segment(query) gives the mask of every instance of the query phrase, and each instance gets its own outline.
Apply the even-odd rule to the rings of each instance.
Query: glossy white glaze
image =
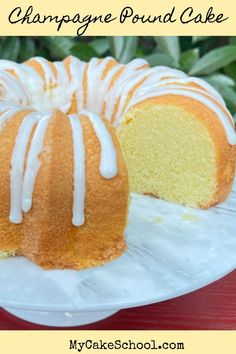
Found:
[[[25,109],[23,107],[22,109],[18,107],[11,106],[6,109],[5,111],[5,108],[3,112],[0,116],[0,134],[4,126],[9,120],[13,118],[15,114]]]
[[[27,115],[24,119],[19,129],[18,134],[16,138],[15,145],[12,154],[11,162],[10,179],[10,214],[9,218],[11,222],[17,224],[22,222],[22,193],[23,185],[24,165],[26,156],[26,152],[29,142],[32,131],[35,125],[40,119],[40,115],[38,112],[34,112]]]
[[[80,114],[87,116],[92,124],[95,132],[100,143],[101,149],[100,167],[100,171],[101,175],[105,178],[110,179],[116,176],[118,172],[117,161],[117,157],[116,150],[113,143],[111,136],[107,128],[99,115],[89,111],[83,110]]]
[[[74,164],[74,180],[73,203],[73,211],[72,224],[75,226],[80,226],[84,224],[85,220],[84,210],[85,208],[86,181],[85,162],[85,151],[82,126],[78,115],[71,115],[69,116],[72,132],[73,142]]]
[[[27,212],[31,209],[35,183],[40,166],[39,156],[43,148],[43,143],[46,130],[54,109],[59,109],[67,114],[75,97],[78,114],[84,115],[90,120],[101,146],[100,172],[103,177],[108,179],[117,176],[117,154],[110,134],[100,116],[105,106],[105,118],[110,121],[118,128],[121,123],[124,113],[137,104],[152,97],[167,95],[186,96],[203,104],[215,113],[215,118],[220,121],[225,131],[229,144],[236,144],[236,135],[232,118],[218,92],[207,83],[199,78],[190,78],[184,73],[178,70],[162,66],[153,68],[147,68],[147,62],[142,59],[136,59],[125,65],[116,63],[106,70],[110,63],[115,60],[111,57],[103,59],[94,58],[86,63],[70,55],[67,62],[54,62],[55,72],[46,58],[34,57],[28,62],[20,64],[5,60],[0,60],[0,111],[0,133],[8,121],[15,116],[18,111],[29,109],[35,109],[41,113],[34,112],[27,115],[22,122],[16,139],[11,162],[11,200],[10,221],[19,224],[22,220],[22,211]],[[85,220],[84,214],[85,186],[85,157],[82,126],[79,115],[69,115],[72,132],[74,153],[74,186],[73,225],[78,226],[82,225]],[[43,79],[36,69],[30,66],[31,61],[36,61],[41,67],[43,74]],[[26,152],[32,131],[36,126],[29,149],[29,153],[26,160]],[[195,83],[198,87],[190,86]]]
[[[163,67],[161,71],[159,71],[157,66],[157,68],[152,68],[138,71],[131,74],[132,76],[127,79],[126,77],[122,78],[123,80],[120,85],[120,90],[118,91],[119,99],[120,99],[118,108],[116,113],[113,111],[112,115],[114,115],[114,122],[116,123],[117,120],[119,120],[123,113],[127,103],[135,96],[140,94],[144,90],[154,85],[158,85],[168,77],[176,78],[176,79],[181,78],[186,78],[187,75],[179,71],[168,68]],[[116,89],[115,96],[118,94]]]
[[[225,106],[223,109],[219,106],[213,100],[198,92],[194,92],[194,90],[185,89],[181,88],[177,89],[168,88],[168,86],[164,87],[159,87],[159,89],[155,91],[145,95],[137,99],[132,101],[128,106],[126,110],[127,111],[132,107],[137,104],[141,102],[154,97],[158,97],[166,95],[172,95],[183,96],[188,97],[194,100],[198,101],[206,106],[215,113],[215,118],[220,120],[221,123],[224,128],[229,144],[233,145],[236,144],[236,135],[235,130],[229,119],[231,116],[229,112],[228,115]]]
[[[47,127],[51,117],[52,117],[52,113],[48,113],[40,116],[40,120],[39,120],[32,139],[29,151],[27,158],[23,181],[21,206],[24,212],[28,212],[32,206],[32,198],[34,190],[36,178],[41,164],[39,157],[43,149],[44,139]]]
[[[166,79],[160,82],[160,86],[172,84],[180,84],[185,85],[184,87],[186,88],[186,85],[193,84],[195,84],[199,86],[205,91],[210,94],[215,98],[220,101],[221,104],[225,106],[225,103],[221,95],[209,84],[205,81],[199,78],[193,77],[190,77],[186,78],[176,79],[170,78],[172,79]],[[188,89],[191,89],[191,86],[188,86]]]
[[[10,102],[14,104],[22,105],[26,105],[28,102],[28,98],[24,88],[19,81],[18,79],[13,76],[9,73],[4,71],[0,71],[0,97],[3,97],[6,102]]]
[[[72,97],[74,93],[75,94],[77,105],[77,112],[84,108],[85,98],[83,86],[84,77],[85,75],[86,63],[72,56],[69,57],[70,61],[70,64],[69,69],[70,67],[71,80],[70,84],[72,87]]]
[[[30,59],[30,61],[34,61],[38,63],[41,67],[44,75],[45,86],[45,91],[50,90],[52,86],[56,83],[56,78],[52,69],[48,61],[45,59],[41,57],[34,57]]]

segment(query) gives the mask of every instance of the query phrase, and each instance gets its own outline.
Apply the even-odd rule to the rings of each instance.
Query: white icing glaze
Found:
[[[95,90],[97,91],[101,88],[97,85],[99,85],[101,81],[101,76],[106,66],[111,59],[110,57],[106,58],[106,59],[102,60],[102,63],[100,63],[98,58],[93,58],[89,61],[87,71],[87,92],[86,96],[87,96],[86,102],[86,106],[91,108],[89,109],[94,110],[94,101],[98,98],[96,97],[95,96]]]
[[[71,83],[73,93],[76,93],[77,108],[77,112],[84,108],[84,95],[83,82],[85,73],[86,63],[81,61],[78,59],[72,56],[70,56],[70,70],[72,78]]]
[[[45,59],[41,57],[34,57],[30,59],[32,60],[30,61],[35,61],[39,64],[40,64],[42,69],[43,69],[45,79],[46,89],[48,90],[56,83],[56,79],[53,71],[48,61]]]
[[[118,79],[114,86],[108,93],[105,97],[106,107],[106,119],[111,120],[114,116],[114,121],[119,120],[124,111],[125,106],[128,98],[132,90],[136,85],[140,84],[132,94],[132,97],[136,92],[140,92],[144,88],[148,87],[152,84],[156,84],[164,78],[169,77],[186,78],[187,75],[179,71],[164,67],[159,71],[158,68],[149,68],[141,69],[137,71],[131,70],[128,64],[125,69],[121,75]],[[115,106],[118,101],[119,103],[118,109],[115,113]]]
[[[53,63],[56,69],[57,73],[57,85],[60,86],[64,87],[68,87],[69,83],[69,79],[64,62],[58,61],[54,62]]]
[[[56,108],[66,113],[70,108],[73,96],[75,96],[78,115],[70,115],[69,118],[72,131],[74,155],[74,175],[73,214],[72,223],[76,226],[83,225],[85,221],[84,210],[86,189],[85,156],[82,127],[79,114],[86,116],[90,120],[101,147],[100,165],[99,169],[102,176],[108,179],[115,177],[118,172],[116,151],[110,134],[100,115],[105,103],[105,117],[118,128],[125,112],[138,103],[152,97],[167,95],[181,95],[199,101],[214,112],[216,117],[221,123],[224,128],[229,144],[236,144],[236,134],[232,124],[233,120],[226,108],[223,99],[213,87],[199,78],[190,78],[184,73],[178,70],[162,66],[147,69],[147,62],[142,59],[135,59],[126,65],[116,63],[104,74],[107,67],[114,59],[110,57],[103,59],[92,58],[88,64],[70,55],[69,60],[70,79],[65,62],[53,62],[57,74],[55,74],[49,62],[43,58],[37,57],[31,59],[40,64],[44,74],[44,81],[36,70],[27,63],[19,64],[4,60],[0,60],[0,93],[3,101],[0,101],[0,133],[7,122],[21,110],[34,109],[44,112],[40,114],[36,112],[28,114],[23,120],[19,129],[12,155],[10,176],[11,192],[10,222],[18,223],[22,222],[22,211],[27,212],[32,208],[34,187],[40,166],[39,155],[43,151],[44,137],[52,114],[51,110]],[[36,127],[30,145],[26,162],[26,153],[32,131]],[[198,84],[198,88],[188,85],[192,83]],[[118,72],[120,73],[112,85],[113,79]],[[84,85],[86,79],[87,92],[84,92]]]
[[[148,66],[148,62],[146,60],[139,58],[138,59],[134,59],[127,64],[126,63],[126,67],[128,67],[130,69],[136,70],[140,69],[144,66]]]
[[[169,89],[166,85],[165,89],[160,87],[156,92],[149,93],[144,96],[132,101],[127,107],[126,111],[133,106],[141,102],[150,98],[162,96],[167,95],[176,95],[188,97],[198,101],[206,106],[212,110],[220,121],[224,127],[225,131],[229,144],[233,145],[236,144],[236,135],[235,130],[227,117],[231,117],[230,113],[226,114],[226,108],[222,109],[214,103],[214,101],[210,99],[199,93],[185,89]]]
[[[78,115],[71,115],[69,116],[72,132],[73,141],[74,161],[74,180],[73,203],[73,211],[72,224],[75,226],[80,226],[84,224],[85,220],[84,212],[85,204],[85,191],[86,187],[85,172],[85,151],[83,139],[83,135],[82,126]]]
[[[179,70],[173,69],[163,66],[156,67],[151,69],[146,68],[147,62],[142,59],[136,59],[132,61],[125,66],[118,64],[111,68],[103,79],[103,73],[107,65],[114,58],[108,57],[102,60],[94,58],[88,63],[87,78],[87,90],[86,95],[83,89],[83,82],[86,65],[87,64],[72,56],[70,58],[70,69],[72,77],[70,81],[65,67],[64,62],[55,62],[54,64],[58,74],[56,77],[47,60],[37,57],[30,59],[37,61],[41,66],[44,72],[47,91],[44,90],[44,82],[36,70],[32,68],[27,64],[18,64],[5,60],[0,60],[0,84],[2,78],[2,87],[4,99],[19,105],[30,103],[33,107],[40,110],[42,106],[46,111],[49,109],[59,108],[66,113],[69,109],[71,100],[74,92],[76,96],[77,106],[78,113],[83,108],[91,110],[101,115],[104,101],[106,109],[105,115],[108,120],[113,120],[117,127],[126,107],[127,103],[134,101],[141,97],[145,96],[152,91],[156,91],[160,86],[178,83],[185,85],[189,83],[195,83],[223,105],[225,105],[223,100],[216,90],[203,80],[196,78],[190,78],[185,74]],[[112,87],[109,86],[114,75],[123,67],[125,68]],[[15,72],[19,80],[17,80],[13,74],[4,72],[9,69]],[[87,96],[87,103],[84,107],[84,100]],[[188,91],[193,91],[192,87],[188,86]],[[132,89],[137,85],[136,90]],[[118,102],[117,111],[115,108]]]
[[[31,113],[25,117],[19,129],[12,155],[11,163],[10,180],[10,201],[11,199],[10,208],[10,214],[9,218],[11,222],[17,224],[22,222],[22,208],[21,204],[22,198],[23,176],[24,172],[24,165],[26,152],[30,137],[35,124],[37,123],[40,117],[40,114],[36,112]]]
[[[185,91],[186,89],[190,92],[194,92],[199,94],[210,99],[214,103],[219,105],[222,111],[224,111],[228,118],[232,123],[233,126],[234,124],[234,122],[232,117],[230,113],[227,109],[225,105],[220,105],[219,101],[213,96],[206,91],[202,89],[199,89],[195,87],[190,87],[186,88],[186,87],[187,86],[179,85],[170,84],[166,85],[160,85],[160,89],[162,90],[166,88],[167,89],[175,89],[180,91],[181,94],[181,90],[183,90]],[[154,91],[156,90],[152,90],[152,92]]]
[[[108,130],[99,115],[89,111],[83,110],[80,114],[87,116],[92,124],[95,132],[100,143],[101,149],[100,167],[100,171],[101,175],[105,178],[110,179],[116,176],[118,172],[117,161],[117,157],[116,150],[113,143],[111,136]]]
[[[43,87],[43,81],[41,77],[36,70],[35,70],[26,64],[23,63],[21,64],[6,60],[0,60],[0,69],[6,70],[10,70],[14,72],[21,83],[22,85],[26,85],[26,88],[32,81],[34,85],[35,84],[36,84],[38,89],[42,87]]]
[[[88,65],[87,76],[87,98],[86,107],[90,110],[100,115],[102,108],[104,97],[109,87],[111,81],[114,76],[124,65],[119,64],[110,69],[108,73],[104,79],[102,78],[104,71],[109,63],[115,59],[108,57],[101,61],[97,60],[91,60]]]
[[[94,112],[95,112],[98,114],[100,114],[102,110],[104,101],[104,98],[109,90],[112,80],[114,77],[124,66],[120,64],[118,64],[113,67],[113,68],[109,70],[104,79],[102,80],[101,81],[98,87],[99,87],[99,90],[95,90],[97,91],[96,96],[97,94],[97,100],[95,100]]]
[[[36,128],[32,139],[31,144],[27,158],[26,167],[24,175],[22,193],[22,198],[21,203],[23,212],[28,212],[32,206],[32,197],[34,189],[36,179],[41,163],[39,159],[39,155],[40,155],[43,149],[44,135],[45,137],[46,130],[51,117],[52,117],[52,112],[41,116]]]
[[[64,62],[53,62],[54,66],[57,72],[56,79],[57,80],[51,88],[50,92],[50,96],[48,99],[49,103],[48,108],[53,109],[57,108],[58,109],[59,109],[65,113],[67,113],[71,105],[72,95],[72,89],[66,69]]]
[[[16,72],[23,86],[24,84],[25,86],[27,91],[31,93],[30,98],[31,99],[32,99],[32,95],[36,95],[39,91],[41,94],[44,90],[44,82],[39,73],[33,68],[27,64],[21,63],[23,64],[19,64],[19,68]]]
[[[210,94],[215,98],[220,101],[221,104],[225,106],[225,103],[221,95],[210,85],[206,82],[198,78],[192,77],[188,77],[190,78],[180,79],[168,79],[162,80],[159,84],[159,86],[167,85],[172,84],[174,83],[179,84],[179,83],[184,85],[193,83],[199,85],[206,93]],[[188,86],[188,89],[191,89],[191,86]],[[185,86],[184,86],[185,88],[187,87]]]
[[[189,82],[186,80],[188,79],[170,79],[166,80],[161,80],[158,84],[152,85],[147,86],[142,89],[139,90],[133,99],[133,101],[141,100],[142,98],[160,91],[173,89],[178,90],[180,94],[184,89],[184,93],[186,91],[198,93],[204,97],[208,97],[213,103],[218,104],[228,117],[228,118],[232,123],[233,127],[234,126],[234,122],[232,117],[230,113],[227,109],[225,105],[226,104],[222,105],[220,101],[214,96],[210,93],[204,89],[193,87],[195,86],[184,86],[181,80]],[[181,83],[179,85],[177,81]],[[118,122],[114,122],[119,124],[119,120]],[[232,126],[232,130],[234,131],[234,129]],[[219,116],[217,118],[220,120]]]
[[[111,121],[112,118],[115,112],[115,106],[118,100],[122,95],[124,92],[124,87],[129,81],[133,79],[140,73],[132,69],[130,69],[134,67],[131,65],[126,65],[124,69],[120,76],[118,78],[113,86],[109,91],[104,97],[105,105],[106,103],[106,108],[105,115],[107,119]]]
[[[23,106],[22,108],[12,106],[14,107],[12,107],[7,108],[0,116],[0,134],[4,126],[14,115],[20,111],[22,111],[24,110]]]
[[[166,77],[181,78],[185,78],[188,76],[183,73],[177,70],[169,69],[163,67],[160,73],[156,68],[147,69],[133,73],[132,77],[129,78],[129,80],[125,80],[123,84],[120,85],[120,93],[119,91],[120,99],[119,106],[114,119],[115,123],[123,113],[129,96],[133,88],[137,85],[136,90],[135,89],[130,98],[131,99],[135,95],[137,91],[142,92],[143,87],[150,87],[153,83],[156,85],[162,82]]]
[[[1,90],[3,90],[1,96],[5,98],[3,99],[8,102],[15,103],[13,104],[26,105],[28,102],[28,98],[25,91],[23,87],[17,79],[7,72],[1,71],[0,72],[0,82]]]

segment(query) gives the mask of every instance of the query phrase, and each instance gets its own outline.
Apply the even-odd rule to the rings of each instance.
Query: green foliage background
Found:
[[[141,57],[146,59],[151,66],[160,65],[164,65],[183,70],[189,75],[203,78],[211,84],[222,94],[231,113],[236,117],[236,37],[212,37],[186,36],[182,37],[174,36],[158,37],[160,36],[146,37],[139,37],[131,36],[123,37],[116,37],[0,37],[0,58],[21,62],[33,56],[42,56],[51,60],[60,60],[71,54],[85,61],[95,56],[100,57],[111,55],[121,62],[126,63],[134,58]]]

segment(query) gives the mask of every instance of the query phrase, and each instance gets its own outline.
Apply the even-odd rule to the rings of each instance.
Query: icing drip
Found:
[[[29,141],[33,128],[40,118],[40,114],[35,112],[27,115],[24,119],[19,129],[12,155],[11,163],[10,180],[10,200],[11,198],[10,214],[9,218],[11,222],[17,224],[22,222],[22,208],[21,204],[22,198],[23,176],[24,172],[24,165],[26,152]]]
[[[51,96],[50,100],[54,103],[52,108],[57,108],[66,113],[69,109],[71,105],[72,95],[72,90],[71,86],[64,62],[53,62],[54,66],[57,72],[57,81],[51,89]]]
[[[209,95],[209,99],[214,101],[216,99],[221,105],[225,107],[224,101],[217,91],[210,85],[204,81],[198,78],[190,78],[184,73],[179,70],[173,69],[163,66],[152,68],[147,68],[147,62],[142,59],[135,59],[126,65],[116,64],[103,76],[104,71],[109,63],[115,59],[109,57],[102,59],[92,58],[88,64],[70,55],[70,64],[71,80],[69,77],[63,61],[53,63],[58,75],[55,75],[49,62],[43,58],[37,57],[30,59],[39,63],[44,73],[45,81],[41,78],[36,69],[29,66],[28,63],[22,64],[18,64],[5,60],[0,60],[0,80],[2,92],[4,100],[19,105],[31,105],[38,110],[43,110],[47,111],[57,107],[65,113],[69,110],[72,101],[72,97],[75,97],[77,106],[77,112],[83,109],[91,110],[100,115],[105,106],[105,117],[116,126],[119,126],[120,121],[127,106],[138,99],[155,92],[159,91],[161,87],[167,87],[179,90],[183,88],[191,92],[202,94],[200,90],[204,91],[204,95]],[[110,84],[113,78],[123,67],[124,69],[115,81],[111,88]],[[84,92],[84,80],[87,76],[87,92]],[[192,83],[198,85],[198,88],[188,85]],[[231,115],[226,112],[224,113],[233,121]],[[231,135],[235,134],[233,126],[231,129]],[[13,72],[5,72],[10,69]],[[221,122],[223,120],[218,117]]]
[[[138,58],[139,59],[134,59],[125,65],[131,69],[136,70],[142,69],[143,66],[148,67],[148,62],[146,60]]]
[[[116,81],[114,85],[104,97],[104,100],[106,104],[106,109],[105,116],[110,122],[115,112],[115,106],[118,100],[122,95],[124,91],[124,85],[126,84],[137,75],[137,72],[132,69],[131,69],[129,65],[127,65],[120,76],[119,77]]]
[[[64,62],[63,62],[58,61],[53,63],[57,71],[57,85],[60,86],[64,87],[68,85],[69,83],[69,79]]]
[[[26,85],[26,88],[32,82],[37,85],[37,89],[43,87],[43,80],[36,70],[35,70],[26,64],[23,63],[21,64],[6,60],[0,60],[0,69],[9,70],[13,71],[23,86]]]
[[[123,113],[128,100],[133,98],[138,89],[138,92],[142,91],[142,87],[149,87],[153,83],[157,84],[157,82],[161,82],[164,78],[169,77],[183,78],[187,77],[185,74],[180,72],[180,71],[169,69],[163,67],[162,71],[160,73],[156,68],[141,70],[137,73],[137,72],[133,73],[129,80],[124,80],[124,83],[121,84],[120,89],[119,96],[120,94],[120,100],[118,109],[115,115],[114,120],[115,121],[120,118]],[[131,95],[131,91],[136,87],[136,88]]]
[[[230,120],[232,124],[232,128],[234,126],[234,122],[232,117],[230,113],[227,109],[225,105],[220,105],[218,100],[216,100],[216,98],[211,96],[207,91],[193,87],[189,87],[188,86],[187,91],[195,93],[197,93],[202,96],[210,99],[214,104],[219,106],[220,108],[225,114],[228,118],[229,122]],[[168,84],[170,85],[166,85],[160,86],[159,90],[162,91],[166,88],[167,89],[174,89],[178,90],[181,94],[182,89],[185,93],[186,89],[186,86],[180,85],[174,85]],[[217,118],[220,120],[220,119],[218,116]],[[154,91],[156,90],[152,90],[152,92]]]
[[[94,102],[95,98],[94,96],[95,90],[99,89],[98,88],[97,85],[99,84],[101,75],[103,70],[105,69],[104,60],[102,66],[99,62],[99,59],[95,58],[93,58],[89,61],[87,71],[87,84],[86,103],[86,107],[91,107],[91,110],[93,110]],[[101,69],[99,71],[99,67],[100,65]],[[105,60],[106,62],[107,64],[107,60]],[[110,58],[107,59],[110,60]]]
[[[72,90],[76,95],[77,108],[77,112],[84,108],[84,94],[83,83],[86,65],[86,63],[81,61],[78,59],[72,56],[70,56],[70,70],[72,78],[71,82]],[[73,78],[77,78],[77,80],[73,80]]]
[[[41,57],[34,57],[29,61],[35,61],[40,64],[43,70],[45,79],[46,89],[49,89],[55,84],[56,80],[55,76],[50,66],[49,62],[45,59]]]
[[[0,115],[0,134],[5,124],[17,113],[26,109],[23,106],[22,108],[11,106],[13,107],[9,106],[6,109],[6,111]]]
[[[96,99],[95,102],[94,111],[99,114],[101,114],[102,108],[103,108],[104,98],[109,90],[112,80],[116,74],[120,71],[123,66],[124,65],[118,64],[115,66],[110,70],[109,71],[104,79],[100,81],[99,85],[99,89],[97,93],[96,92],[97,97],[97,101]]]
[[[220,101],[220,102],[224,107],[225,105],[225,103],[221,95],[210,85],[206,82],[198,78],[192,77],[184,79],[166,79],[160,82],[158,86],[162,86],[172,84],[182,84],[187,85],[191,83],[194,83],[201,87],[205,92],[210,94],[215,98]],[[188,86],[187,88],[190,89],[197,89],[199,88]],[[185,85],[184,88],[186,88],[186,87]]]
[[[105,125],[99,115],[85,110],[83,110],[80,114],[87,116],[92,124],[95,132],[100,143],[101,149],[100,170],[100,174],[105,178],[110,179],[116,176],[118,172],[117,163],[117,157],[116,150],[113,143],[111,136]]]
[[[87,98],[86,107],[90,110],[95,112],[99,114],[101,113],[104,97],[109,87],[111,81],[114,76],[124,65],[118,64],[111,68],[105,78],[103,80],[102,77],[104,71],[109,63],[115,59],[108,57],[101,61],[95,59],[90,61],[88,65],[87,76]]]
[[[10,184],[11,202],[9,219],[13,223],[22,223],[22,211],[27,212],[31,209],[36,179],[41,164],[40,155],[43,150],[44,139],[54,108],[59,109],[67,114],[75,97],[78,115],[70,115],[69,119],[72,133],[74,157],[74,180],[72,225],[77,226],[83,225],[85,221],[84,213],[86,189],[85,150],[83,139],[83,131],[80,119],[80,114],[85,116],[91,123],[101,146],[101,152],[99,170],[102,177],[110,179],[116,176],[118,172],[116,151],[110,133],[100,116],[105,106],[105,118],[118,127],[125,113],[133,106],[149,98],[170,95],[185,96],[202,103],[213,112],[224,128],[229,144],[236,145],[236,134],[233,125],[233,120],[225,105],[224,101],[218,92],[210,85],[199,78],[189,77],[181,71],[162,66],[150,68],[144,59],[136,59],[125,65],[115,62],[111,56],[104,59],[93,58],[86,63],[70,55],[69,60],[69,74],[66,62],[55,62],[51,64],[44,58],[36,57],[29,61],[35,61],[40,65],[43,72],[44,80],[35,68],[31,67],[28,63],[19,64],[5,60],[0,60],[0,93],[2,100],[0,104],[0,133],[9,120],[15,116],[18,112],[35,108],[46,113],[32,112],[26,115],[22,122],[17,135],[11,159]],[[26,152],[29,144],[29,152],[26,158]],[[30,138],[35,127],[31,143]],[[111,62],[110,70],[106,70]]]
[[[84,224],[85,220],[84,212],[85,196],[86,183],[85,178],[85,151],[84,147],[82,126],[78,115],[71,115],[69,116],[72,132],[73,141],[74,159],[74,180],[73,203],[73,213],[72,224],[75,226],[80,226]]]
[[[34,133],[31,143],[30,149],[28,155],[26,164],[26,168],[23,181],[23,186],[22,199],[21,203],[23,212],[27,212],[31,209],[32,205],[32,197],[36,179],[41,163],[39,157],[43,149],[43,144],[46,131],[49,121],[52,116],[52,112],[41,116]]]
[[[26,105],[28,102],[28,98],[24,89],[18,80],[8,73],[3,71],[0,71],[0,82],[1,88],[3,91],[1,95],[4,99],[5,100],[12,103]]]
[[[142,89],[142,87],[149,87],[150,84],[156,83],[164,78],[169,77],[185,78],[188,76],[180,71],[162,67],[161,72],[157,68],[147,69],[147,68],[134,71],[133,69],[135,66],[127,64],[124,71],[118,79],[114,86],[108,93],[105,97],[106,107],[106,118],[109,120],[115,119],[113,120],[115,121],[119,120],[124,111],[126,105],[128,100],[132,98],[136,91],[140,92]],[[117,110],[115,113],[115,107],[118,101],[119,105]],[[136,86],[136,90],[133,90],[135,87]]]

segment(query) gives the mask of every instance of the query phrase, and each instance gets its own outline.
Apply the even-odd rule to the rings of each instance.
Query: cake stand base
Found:
[[[84,325],[96,322],[106,318],[114,314],[120,310],[96,312],[52,312],[36,311],[32,311],[18,310],[9,308],[5,308],[6,311],[15,316],[23,320],[37,324],[41,325],[57,327],[67,327]]]

